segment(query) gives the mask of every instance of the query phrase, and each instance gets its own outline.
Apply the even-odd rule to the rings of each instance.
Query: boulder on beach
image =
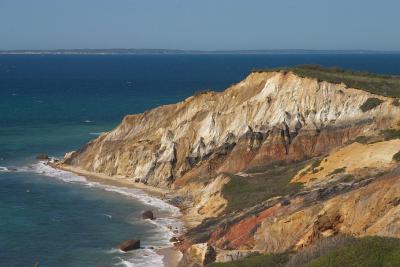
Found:
[[[36,157],[37,160],[48,160],[49,158],[50,157],[46,154],[38,154]]]
[[[145,210],[142,214],[142,219],[148,219],[152,220],[154,219],[154,215],[152,211],[148,210],[146,212]]]
[[[133,250],[140,249],[140,240],[131,239],[123,242],[119,245],[118,246],[117,248],[125,252]]]

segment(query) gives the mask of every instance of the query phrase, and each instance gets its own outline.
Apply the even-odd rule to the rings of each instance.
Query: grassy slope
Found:
[[[332,267],[351,266],[357,267],[372,266],[376,267],[383,266],[400,266],[400,239],[377,237],[367,237],[358,240],[354,244],[350,244],[333,250],[322,256],[313,260],[304,266],[311,267],[323,267],[328,266]]]
[[[325,81],[333,83],[343,83],[349,87],[364,90],[379,95],[394,97],[400,97],[400,77],[396,76],[382,75],[365,72],[359,72],[341,69],[337,67],[327,68],[317,65],[300,65],[293,67],[287,67],[271,69],[259,69],[253,70],[253,72],[274,71],[292,71],[300,77],[308,77],[317,79],[320,81]]]
[[[256,205],[270,198],[277,196],[281,196],[299,191],[302,186],[300,183],[290,183],[290,181],[298,171],[304,167],[305,162],[301,162],[297,163],[279,163],[253,168],[246,171],[252,177],[245,177],[233,174],[226,174],[231,178],[230,182],[223,187],[222,193],[229,203],[226,212],[230,212],[239,210]]]
[[[400,239],[381,237],[366,237],[357,239],[350,237],[340,240],[334,238],[329,241],[325,241],[317,247],[288,256],[288,254],[272,254],[253,256],[248,257],[238,261],[223,263],[215,263],[209,266],[216,267],[266,267],[287,266],[292,267],[296,266],[313,267],[340,267],[344,266],[348,267],[352,266],[357,267],[389,267],[400,266]]]

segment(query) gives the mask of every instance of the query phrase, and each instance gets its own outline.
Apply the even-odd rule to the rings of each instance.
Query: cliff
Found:
[[[346,86],[344,83],[334,83],[301,76],[291,71],[252,72],[247,78],[222,92],[201,92],[177,104],[162,106],[140,114],[126,116],[118,127],[92,141],[78,151],[67,154],[59,166],[108,175],[117,179],[129,179],[152,186],[170,189],[169,200],[181,206],[192,228],[176,245],[185,253],[184,261],[205,263],[206,253],[216,252],[210,262],[240,258],[254,251],[265,253],[302,249],[322,238],[344,233],[356,236],[373,235],[400,237],[399,213],[400,193],[398,164],[393,158],[400,149],[400,142],[397,138],[400,116],[400,108],[397,100]]]

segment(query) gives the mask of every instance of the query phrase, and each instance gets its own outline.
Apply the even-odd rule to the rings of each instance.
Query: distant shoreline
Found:
[[[28,49],[24,50],[0,50],[0,55],[226,55],[256,55],[260,54],[271,55],[298,54],[400,54],[400,51],[364,50],[323,50],[301,49],[282,49],[248,50],[212,50],[208,51],[200,50],[188,50],[166,49],[117,49],[65,49],[43,50]]]

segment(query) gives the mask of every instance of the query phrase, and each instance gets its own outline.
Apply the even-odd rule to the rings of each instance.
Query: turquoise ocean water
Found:
[[[400,54],[384,55],[358,54],[354,55],[134,55],[69,56],[53,55],[0,55],[0,266],[33,266],[37,261],[42,266],[156,266],[162,264],[161,257],[156,255],[149,247],[166,246],[171,235],[166,226],[177,223],[172,219],[177,210],[138,191],[104,186],[87,181],[82,177],[49,169],[37,163],[35,156],[40,153],[61,157],[65,152],[77,149],[82,145],[102,132],[110,130],[127,114],[137,113],[162,104],[173,103],[185,98],[200,90],[208,89],[220,91],[235,82],[242,80],[252,68],[271,67],[311,63],[391,74],[400,74]],[[140,238],[145,249],[124,254],[113,249],[118,243],[129,238]],[[154,209],[160,218],[152,223],[140,220],[140,213],[146,209]]]

